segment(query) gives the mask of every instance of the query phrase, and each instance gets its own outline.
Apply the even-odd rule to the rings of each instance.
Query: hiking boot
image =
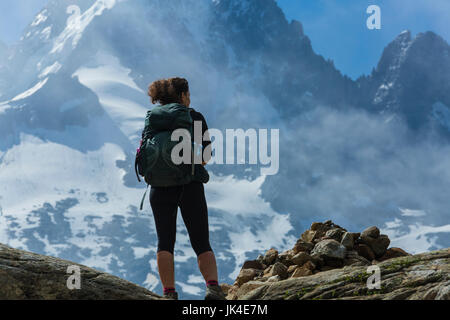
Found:
[[[206,291],[205,300],[226,300],[226,299],[221,287],[218,285],[209,285],[208,287],[207,285]]]
[[[171,292],[169,292],[164,294],[163,297],[167,299],[176,300],[178,300],[178,293],[175,291]]]

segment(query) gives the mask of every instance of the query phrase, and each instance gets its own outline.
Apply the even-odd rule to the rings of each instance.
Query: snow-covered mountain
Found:
[[[107,271],[156,291],[161,290],[156,267],[156,234],[148,201],[142,213],[137,208],[145,188],[135,179],[133,161],[146,110],[152,107],[146,94],[148,84],[158,78],[180,76],[189,79],[193,107],[205,114],[210,128],[280,128],[280,173],[274,176],[260,176],[258,167],[251,165],[208,165],[212,180],[205,185],[209,208],[212,247],[216,251],[221,281],[233,281],[243,261],[270,247],[282,250],[292,247],[299,232],[321,217],[359,228],[386,223],[385,231],[406,250],[419,251],[449,244],[447,187],[450,181],[449,146],[435,138],[411,144],[412,127],[406,121],[391,122],[370,112],[379,87],[388,80],[409,91],[401,93],[395,85],[391,97],[417,93],[415,87],[404,87],[405,81],[417,70],[431,76],[436,65],[445,65],[437,83],[420,78],[422,88],[433,101],[436,118],[445,122],[448,106],[448,72],[448,44],[435,45],[433,64],[423,66],[419,56],[427,57],[427,45],[411,45],[411,58],[402,58],[403,49],[395,49],[403,34],[387,48],[375,73],[368,78],[353,81],[336,70],[333,63],[314,53],[299,21],[288,22],[274,0],[52,0],[32,21],[17,44],[0,50],[0,242],[16,247],[69,259]],[[202,298],[203,285],[183,222],[179,219],[176,249],[176,277],[182,298]],[[388,108],[393,100],[386,94],[376,105],[378,111]],[[397,114],[409,114],[404,106],[412,100],[398,100],[402,107],[390,108]],[[384,66],[401,66],[401,77],[393,75],[393,67]],[[427,33],[422,37],[435,39],[433,44],[440,41],[436,35]],[[412,101],[414,109],[421,106]]]
[[[0,170],[1,174],[0,201],[2,207],[0,241],[16,247],[63,257],[105,270],[155,290],[160,289],[155,261],[156,241],[155,229],[148,202],[144,212],[138,212],[137,207],[144,190],[144,185],[138,185],[132,169],[134,153],[143,125],[145,113],[150,106],[146,91],[147,85],[156,78],[179,75],[190,79],[194,107],[208,115],[210,126],[227,121],[245,123],[244,117],[235,117],[240,103],[248,101],[248,106],[241,112],[250,113],[258,107],[266,108],[266,113],[255,117],[252,125],[269,123],[271,106],[263,97],[257,97],[234,75],[224,75],[214,64],[215,58],[206,44],[211,36],[203,27],[213,17],[215,4],[208,1],[95,1],[52,1],[27,28],[21,41],[10,50],[3,100],[0,105]],[[292,228],[287,215],[277,214],[258,195],[258,189],[265,179],[241,180],[231,176],[217,176],[207,185],[212,244],[221,267],[221,281],[230,281],[248,254],[271,245],[283,246],[295,239],[288,235]],[[177,285],[184,297],[201,298],[203,286],[184,226],[180,218],[177,246]],[[272,240],[264,236],[266,232],[277,234]],[[234,107],[234,112],[221,112]]]

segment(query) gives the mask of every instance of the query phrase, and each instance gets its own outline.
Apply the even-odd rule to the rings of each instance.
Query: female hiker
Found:
[[[187,164],[188,168],[193,165],[191,181],[186,184],[183,179],[168,182],[171,172],[162,173],[170,168],[155,167],[152,172],[153,176],[145,180],[151,185],[150,196],[150,202],[154,217],[158,240],[157,259],[158,270],[163,287],[164,298],[178,299],[178,295],[175,290],[174,267],[174,248],[176,236],[176,228],[177,210],[179,206],[181,214],[189,235],[191,244],[197,256],[198,267],[206,282],[206,291],[205,300],[226,300],[218,282],[218,275],[215,257],[209,241],[208,213],[203,184],[209,177],[204,166],[211,157],[211,151],[208,156],[203,156],[201,164]],[[190,95],[188,81],[178,77],[155,81],[149,86],[148,93],[153,104],[160,103],[149,111],[146,120],[146,126],[143,133],[143,137],[162,132],[170,132],[183,124],[187,112],[193,121],[201,121],[202,127],[202,136],[208,128],[203,115],[190,107]],[[210,145],[210,141],[199,142],[204,149]],[[187,122],[191,127],[191,122]]]

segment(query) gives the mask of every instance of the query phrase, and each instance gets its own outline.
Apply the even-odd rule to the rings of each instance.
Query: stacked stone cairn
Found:
[[[366,266],[397,257],[410,255],[400,248],[389,248],[390,240],[387,235],[381,234],[379,229],[374,226],[370,227],[359,233],[350,232],[329,220],[323,223],[317,222],[312,223],[310,229],[305,231],[297,241],[293,248],[280,253],[274,248],[269,249],[264,255],[260,255],[254,260],[245,261],[233,285],[223,284],[221,285],[229,300],[234,300],[246,293],[260,286],[266,282],[275,282],[290,278],[305,277],[324,271],[347,266]]]

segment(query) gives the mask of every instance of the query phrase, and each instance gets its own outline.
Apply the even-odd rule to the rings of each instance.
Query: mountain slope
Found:
[[[14,249],[0,243],[0,300],[23,300],[27,299],[40,300],[53,300],[57,299],[68,300],[76,299],[87,300],[158,300],[163,298],[132,283],[116,277],[73,262]],[[68,284],[76,284],[68,278],[76,273],[75,268],[79,268],[80,282],[79,290],[68,288]]]

